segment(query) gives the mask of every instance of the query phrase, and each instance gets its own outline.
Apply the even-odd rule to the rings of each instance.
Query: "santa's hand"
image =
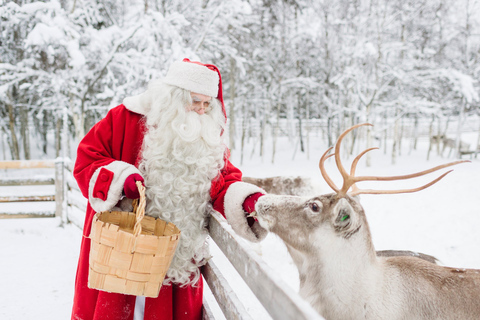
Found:
[[[124,193],[127,198],[132,199],[136,199],[140,198],[140,195],[137,187],[136,182],[139,181],[144,185],[144,178],[140,175],[136,173],[127,177],[124,183]]]
[[[255,193],[253,194],[252,194],[245,199],[243,203],[243,209],[246,213],[250,214],[251,213],[255,210],[255,205],[258,200],[264,194],[260,193]]]
[[[247,221],[250,227],[253,225],[256,220],[256,218],[251,215],[255,210],[255,205],[259,198],[265,194],[259,193],[254,193],[246,198],[243,203],[243,209],[246,213]]]

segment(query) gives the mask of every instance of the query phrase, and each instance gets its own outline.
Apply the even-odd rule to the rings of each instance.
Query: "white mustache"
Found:
[[[183,141],[190,143],[194,142],[201,139],[206,143],[211,146],[218,145],[221,139],[220,135],[221,133],[221,129],[219,125],[215,123],[215,122],[209,114],[200,115],[194,112],[187,112],[183,120],[183,123],[179,124],[174,121],[172,124],[172,128],[179,136]]]

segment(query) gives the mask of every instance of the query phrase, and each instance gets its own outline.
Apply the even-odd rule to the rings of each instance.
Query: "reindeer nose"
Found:
[[[259,198],[255,205],[255,210],[258,212],[266,212],[268,208],[268,205],[264,198],[268,197],[267,196],[263,196]]]
[[[264,205],[261,201],[260,199],[256,202],[255,207],[255,211],[263,211],[264,209]]]

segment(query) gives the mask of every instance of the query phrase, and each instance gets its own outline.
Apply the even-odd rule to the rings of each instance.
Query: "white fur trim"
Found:
[[[105,166],[99,168],[95,171],[90,180],[89,185],[89,201],[92,208],[97,212],[109,211],[114,207],[121,198],[125,180],[130,175],[136,173],[141,174],[139,170],[134,166],[128,163],[120,161],[113,161],[113,162]],[[101,199],[93,197],[93,192],[99,173],[102,168],[104,168],[114,173],[113,179],[107,194],[107,199],[104,201]]]
[[[217,72],[209,69],[205,66],[190,62],[176,61],[171,65],[163,82],[167,84],[172,85],[194,92],[216,98],[218,94],[219,86],[219,76]]]
[[[145,91],[144,93],[130,97],[126,97],[123,101],[123,103],[127,109],[133,112],[143,115],[145,115],[150,111],[152,99],[151,98],[151,94],[149,91]]]
[[[246,218],[246,214],[243,208],[243,203],[247,197],[255,193],[267,194],[264,190],[252,184],[241,182],[236,182],[230,185],[225,195],[224,203],[225,213],[227,220],[237,234],[252,242],[258,242],[264,239],[267,235],[267,231],[259,225],[257,220],[250,228]]]
[[[144,320],[144,316],[146,297],[144,296],[136,296],[135,306],[134,311],[134,319],[132,320]]]

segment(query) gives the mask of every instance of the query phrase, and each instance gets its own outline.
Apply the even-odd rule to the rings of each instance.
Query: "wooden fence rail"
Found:
[[[291,288],[280,279],[238,236],[219,213],[214,212],[209,220],[209,231],[212,239],[222,251],[269,314],[273,319],[298,320],[323,320],[321,316]],[[82,229],[87,205],[87,201],[82,195],[72,174],[72,162],[68,159],[59,158],[54,161],[16,161],[0,162],[0,169],[51,168],[55,168],[55,178],[47,177],[21,179],[15,178],[0,178],[0,186],[35,185],[55,185],[55,195],[47,196],[44,200],[55,201],[55,211],[54,216],[61,216],[63,221],[72,223]],[[220,268],[215,264],[213,260],[209,260],[202,270],[203,277],[218,303],[226,319],[250,320],[254,318],[243,303],[241,298],[237,295]],[[203,319],[208,320],[213,320],[217,319],[206,301],[204,301]],[[0,202],[13,201],[32,201],[32,197],[24,196],[0,197]]]
[[[16,160],[12,161],[0,161],[0,169],[25,169],[46,168],[55,168],[55,161],[51,160]]]
[[[1,178],[0,181],[0,186],[10,186],[29,185],[54,185],[55,183],[55,178],[53,177],[38,177],[34,178]],[[1,166],[1,161],[0,164]]]
[[[46,201],[55,201],[55,196],[53,195],[49,195],[45,196],[14,196],[0,197],[0,203],[13,202],[25,202]]]

